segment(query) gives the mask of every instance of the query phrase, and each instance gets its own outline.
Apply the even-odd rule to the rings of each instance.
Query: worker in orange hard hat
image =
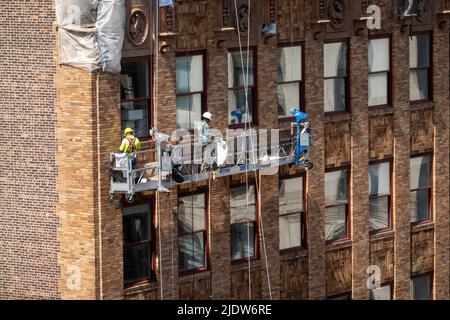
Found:
[[[141,150],[141,144],[138,138],[133,135],[133,129],[131,128],[126,128],[124,131],[124,137],[122,141],[121,145],[119,149],[121,153],[128,153],[129,155],[132,159],[132,169],[134,170],[136,167],[136,157],[135,152],[137,152]]]

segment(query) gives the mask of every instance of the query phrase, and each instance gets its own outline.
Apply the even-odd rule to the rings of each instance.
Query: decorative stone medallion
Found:
[[[246,4],[242,4],[238,9],[238,19],[239,31],[242,33],[246,33],[248,30],[248,5]]]
[[[336,29],[341,29],[345,24],[345,2],[342,0],[331,0],[329,6],[329,15],[331,22],[332,27]]]
[[[149,25],[148,18],[144,11],[138,9],[134,9],[129,17],[128,26],[128,37],[130,41],[133,45],[138,46],[142,45],[147,39],[149,31]]]

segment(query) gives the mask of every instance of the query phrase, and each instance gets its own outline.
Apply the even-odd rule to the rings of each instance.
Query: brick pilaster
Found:
[[[409,52],[409,34],[400,32],[398,28],[394,28],[392,39],[393,100],[394,118],[394,141],[393,186],[393,226],[395,230],[394,251],[394,299],[409,299],[410,275],[410,183],[409,177],[410,173],[410,116],[409,93],[409,64],[404,61],[408,61],[405,54]]]
[[[351,205],[351,225],[352,253],[352,299],[368,299],[367,276],[366,271],[369,264],[369,235],[368,174],[368,156],[369,144],[368,121],[368,81],[367,77],[368,67],[368,53],[367,36],[353,37],[350,42],[350,52],[352,57],[350,66],[351,84],[351,110],[352,114],[351,133],[352,133],[351,144],[352,151],[351,158],[351,193],[350,197]]]

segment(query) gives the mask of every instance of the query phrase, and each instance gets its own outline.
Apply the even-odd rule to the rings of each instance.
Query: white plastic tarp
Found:
[[[56,0],[56,16],[58,28],[60,52],[60,64],[68,65],[87,70],[91,72],[101,68],[104,72],[116,73],[120,73],[121,69],[120,63],[121,59],[125,28],[125,5],[124,0]]]

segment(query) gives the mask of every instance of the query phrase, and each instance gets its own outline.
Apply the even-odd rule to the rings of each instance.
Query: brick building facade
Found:
[[[125,43],[123,50],[123,74],[142,73],[146,84],[134,85],[133,96],[124,95],[124,76],[88,72],[59,64],[54,0],[0,2],[0,68],[6,80],[0,83],[0,129],[12,140],[4,139],[1,148],[2,169],[0,196],[0,298],[55,299],[313,299],[339,298],[368,299],[371,295],[400,299],[421,298],[449,299],[449,198],[449,87],[450,3],[446,1],[416,1],[416,17],[400,19],[395,0],[258,0],[177,0],[174,9],[161,8],[157,16],[153,0],[128,0]],[[252,106],[255,129],[288,129],[291,121],[282,118],[288,100],[280,101],[285,86],[296,86],[294,97],[309,116],[314,131],[310,157],[315,167],[306,173],[300,167],[281,167],[277,175],[256,174],[253,221],[254,244],[239,251],[231,248],[240,229],[234,221],[233,199],[246,181],[245,174],[173,187],[170,193],[147,192],[137,195],[133,205],[118,195],[108,203],[110,153],[117,151],[123,126],[134,125],[145,133],[138,136],[147,144],[146,133],[151,126],[170,134],[180,122],[180,91],[177,78],[181,62],[194,55],[202,58],[202,88],[192,94],[201,95],[201,110],[213,113],[212,127],[222,131],[235,126],[229,116],[230,100],[236,90],[229,80],[230,57],[239,47],[238,28],[241,32],[242,47],[250,46],[253,57]],[[204,257],[200,263],[183,250],[180,201],[186,197],[192,201],[194,193],[202,195],[203,225],[190,234],[201,235]],[[285,212],[280,204],[289,185],[299,192],[298,212]],[[366,28],[367,6],[374,4],[381,8],[381,30]],[[382,287],[377,292],[368,289],[368,266],[379,267]],[[298,53],[285,68],[299,67],[299,73],[285,71],[280,79],[280,57],[292,57],[291,51]],[[260,32],[264,23],[277,25],[277,36]],[[144,122],[130,122],[130,108],[144,114]],[[131,241],[137,231],[149,233],[137,245]],[[139,222],[148,224],[148,229],[130,230]],[[286,230],[300,239],[286,239]],[[286,215],[299,220],[290,225]],[[158,42],[154,36],[157,24],[159,28]]]

